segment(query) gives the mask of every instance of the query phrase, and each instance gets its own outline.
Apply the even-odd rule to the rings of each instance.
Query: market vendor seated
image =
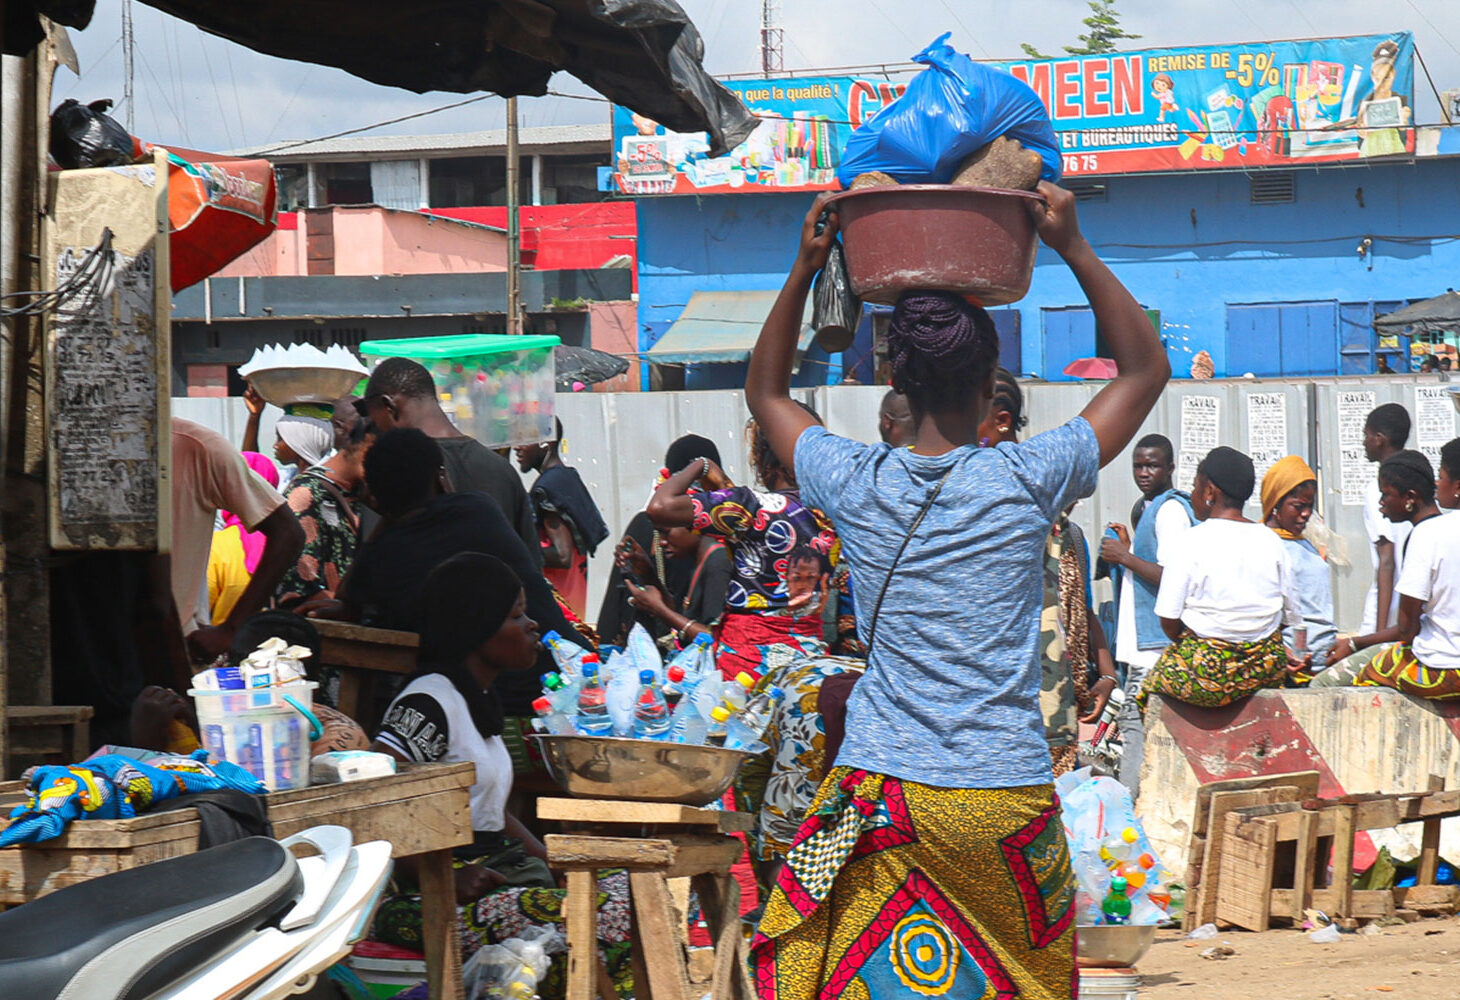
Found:
[[[1192,492],[1192,508],[1201,523],[1184,533],[1171,562],[1164,568],[1154,608],[1171,643],[1147,677],[1137,699],[1143,711],[1152,693],[1208,708],[1230,704],[1265,688],[1283,687],[1287,674],[1307,667],[1310,657],[1283,645],[1283,627],[1292,626],[1305,644],[1302,615],[1294,598],[1290,563],[1282,542],[1273,531],[1244,517],[1242,511],[1256,484],[1252,459],[1225,445],[1211,450],[1198,466]]]
[[[464,552],[482,552],[501,558],[521,580],[532,618],[569,641],[588,646],[561,611],[533,555],[522,542],[495,501],[479,492],[445,493],[443,478],[443,454],[436,440],[413,428],[399,428],[382,433],[365,455],[365,479],[370,499],[384,522],[360,547],[350,570],[337,591],[337,601],[309,602],[295,609],[315,617],[336,618],[387,629],[421,632],[428,602],[423,586],[430,573],[452,556]],[[531,703],[541,691],[535,675],[504,679],[499,693],[510,717],[531,718]],[[538,674],[556,669],[545,647],[538,648]]]
[[[534,675],[539,644],[538,624],[529,614],[525,589],[511,567],[494,556],[469,551],[447,559],[424,581],[419,664],[416,674],[391,704],[372,748],[404,762],[471,762],[477,770],[469,795],[474,844],[456,851],[456,890],[465,958],[481,946],[516,936],[532,924],[562,927],[564,896],[547,867],[545,848],[506,807],[513,782],[512,764],[503,740],[504,708],[493,688],[501,675]],[[628,877],[622,871],[599,879],[599,944],[616,983],[627,984],[628,956]],[[379,909],[372,937],[402,947],[421,947],[420,899],[407,864],[398,861],[396,885]],[[564,963],[558,962],[538,990],[545,997],[562,996]]]
[[[1438,488],[1428,459],[1418,451],[1401,451],[1387,458],[1379,467],[1380,509],[1392,522],[1408,522],[1412,527],[1405,542],[1396,589],[1400,596],[1398,623],[1380,632],[1340,639],[1330,657],[1346,656],[1327,671],[1333,685],[1386,686],[1412,696],[1436,700],[1460,700],[1460,554],[1460,518],[1442,515],[1440,508],[1460,508],[1460,438],[1443,447]],[[1375,655],[1371,647],[1382,647]]]

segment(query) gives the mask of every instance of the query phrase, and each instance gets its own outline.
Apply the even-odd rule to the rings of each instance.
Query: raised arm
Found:
[[[664,530],[675,527],[692,527],[694,518],[694,502],[688,495],[697,481],[710,490],[725,489],[732,484],[715,463],[707,458],[700,457],[672,475],[659,486],[644,511],[657,528]]]
[[[789,394],[791,374],[806,299],[816,275],[825,263],[837,231],[836,217],[832,214],[821,232],[817,233],[817,223],[829,194],[822,194],[816,199],[804,220],[797,257],[785,283],[766,320],[751,356],[746,379],[746,403],[783,466],[794,474],[795,445],[804,429],[819,422],[795,403]]]
[[[1122,452],[1154,406],[1171,374],[1166,353],[1144,310],[1097,255],[1079,231],[1073,194],[1046,181],[1038,187],[1048,206],[1036,209],[1036,223],[1042,240],[1062,257],[1080,284],[1094,312],[1096,323],[1117,364],[1119,374],[1090,401],[1081,414],[1091,425],[1100,444],[1102,467]]]

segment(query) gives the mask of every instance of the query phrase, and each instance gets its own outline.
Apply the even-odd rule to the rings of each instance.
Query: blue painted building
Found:
[[[1110,176],[1076,181],[1082,230],[1098,251],[1159,323],[1177,376],[1187,375],[1194,354],[1204,348],[1212,357],[1217,375],[1295,376],[1373,372],[1376,346],[1372,317],[1460,285],[1460,160],[1448,157],[1452,129],[1444,129],[1437,155],[1394,161],[1287,169]],[[696,291],[777,290],[792,260],[810,194],[727,194],[638,198],[640,344],[646,351],[664,334]],[[1072,359],[1105,354],[1079,286],[1055,255],[1041,248],[1029,295],[1010,308],[993,311],[1005,342],[1004,363],[1026,374],[1055,379]],[[862,381],[871,381],[872,322],[865,321],[856,343],[841,356],[808,351],[801,382],[839,383],[848,368]],[[743,385],[744,364],[689,366],[686,383],[690,389]],[[1384,352],[1398,371],[1408,367],[1408,340]]]

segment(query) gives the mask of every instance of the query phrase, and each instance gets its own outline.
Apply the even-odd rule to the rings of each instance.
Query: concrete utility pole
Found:
[[[520,184],[520,160],[519,156],[517,98],[510,96],[507,100],[506,121],[507,146],[506,157],[506,194],[508,238],[507,308],[507,332],[511,335],[523,334],[520,294],[521,285]]]

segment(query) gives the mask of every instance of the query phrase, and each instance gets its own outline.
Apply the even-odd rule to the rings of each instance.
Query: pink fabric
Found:
[[[249,531],[240,518],[228,511],[222,510],[220,514],[225,526],[237,525],[244,552],[246,569],[251,575],[255,570],[265,549],[266,539],[262,533]],[[247,465],[256,473],[277,490],[279,483],[279,473],[273,461],[259,452],[245,451],[241,453]]]

